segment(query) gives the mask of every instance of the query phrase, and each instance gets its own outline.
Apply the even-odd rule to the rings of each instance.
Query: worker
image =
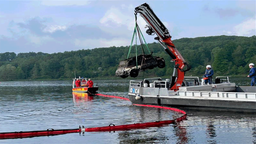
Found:
[[[81,86],[87,86],[87,82],[86,79],[83,79],[81,83]]]
[[[93,87],[93,82],[90,78],[89,80],[88,78],[87,85],[89,88]]]
[[[81,86],[81,82],[80,79],[77,78],[75,82],[76,87],[80,87]]]
[[[204,77],[203,80],[204,78],[204,83],[206,84],[210,83],[208,84],[212,84],[212,77],[214,73],[213,69],[212,69],[211,65],[207,65],[206,68],[206,69],[205,73],[203,77]]]
[[[249,66],[250,69],[249,74],[250,75],[246,76],[251,78],[251,86],[254,86],[256,81],[255,82],[256,76],[256,68],[254,68],[254,63],[250,63]]]

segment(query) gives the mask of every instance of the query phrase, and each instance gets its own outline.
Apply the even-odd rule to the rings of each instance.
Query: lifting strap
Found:
[[[137,35],[138,35],[140,42],[143,54],[145,55],[144,49],[143,46],[143,42],[144,40],[144,43],[147,49],[149,54],[151,54],[151,51],[150,51],[146,41],[141,31],[137,22],[137,15],[135,15],[135,25],[132,38],[129,49],[127,56],[127,60],[129,58],[133,43],[134,39],[135,36],[135,46],[136,54],[135,52],[136,56],[136,69],[138,69],[138,54],[137,39]],[[143,41],[142,40],[143,38]]]
[[[136,34],[136,29],[137,25],[135,24],[134,30],[131,42],[127,56],[127,60],[128,59],[130,54],[133,42],[135,34]],[[135,46],[136,48],[137,46],[137,41]],[[137,51],[136,52],[137,54]]]
[[[138,31],[137,29],[140,40],[142,46],[143,43],[141,39],[141,37],[143,38],[144,42],[145,45],[147,49],[149,54],[151,54],[151,51],[150,51],[147,43],[143,35],[139,26],[137,26]],[[140,36],[140,35],[141,35],[142,36]]]

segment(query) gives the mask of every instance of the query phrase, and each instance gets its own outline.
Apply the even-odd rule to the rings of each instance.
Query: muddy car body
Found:
[[[118,68],[116,71],[116,76],[121,76],[119,77],[125,78],[129,76],[133,77],[137,77],[139,73],[140,70],[152,69],[156,67],[163,68],[165,67],[165,60],[162,58],[150,55],[140,55],[136,57],[132,57],[122,61],[120,61]],[[137,57],[137,62],[136,60]]]

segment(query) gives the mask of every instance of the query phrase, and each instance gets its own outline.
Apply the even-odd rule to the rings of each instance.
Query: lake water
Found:
[[[71,85],[72,81],[13,81],[11,82],[0,82],[0,104],[1,108],[0,119],[0,132],[29,131],[52,129],[73,129],[80,126],[91,127],[108,126],[111,122],[116,125],[137,123],[140,122],[150,122],[162,120],[173,119],[177,113],[171,111],[161,110],[153,108],[138,107],[134,106],[128,101],[97,96],[93,97],[83,97],[77,98],[73,97],[71,90]],[[101,144],[108,143],[194,143],[202,144],[207,143],[239,143],[256,143],[256,114],[250,113],[220,112],[218,111],[202,111],[186,109],[188,119],[177,124],[172,124],[162,127],[154,127],[150,128],[125,131],[107,132],[87,132],[83,134],[75,133],[61,135],[36,137],[17,139],[6,139],[0,140],[0,143],[9,144],[67,144],[71,143],[79,144],[90,143],[94,144],[97,143]],[[128,86],[129,80],[105,80],[101,81],[94,81],[95,84],[99,86],[99,93],[110,95],[121,96],[127,97]]]

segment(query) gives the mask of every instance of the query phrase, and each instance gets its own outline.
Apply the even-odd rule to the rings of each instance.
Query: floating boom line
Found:
[[[171,120],[157,121],[153,122],[139,123],[132,124],[120,125],[109,124],[109,126],[98,127],[86,128],[83,126],[79,126],[79,128],[73,129],[52,129],[33,131],[28,131],[8,132],[4,132],[0,133],[0,139],[8,139],[25,138],[32,137],[47,136],[51,136],[64,134],[73,133],[78,133],[83,134],[86,132],[105,132],[118,131],[122,131],[136,129],[143,129],[151,127],[159,127],[164,126],[170,124],[172,124],[185,120],[187,115],[185,111],[175,108],[160,106],[152,105],[132,104],[135,106],[148,107],[169,110],[181,113],[182,115],[181,117]],[[101,94],[95,94],[98,96],[106,97],[130,101],[128,98],[117,96]]]

